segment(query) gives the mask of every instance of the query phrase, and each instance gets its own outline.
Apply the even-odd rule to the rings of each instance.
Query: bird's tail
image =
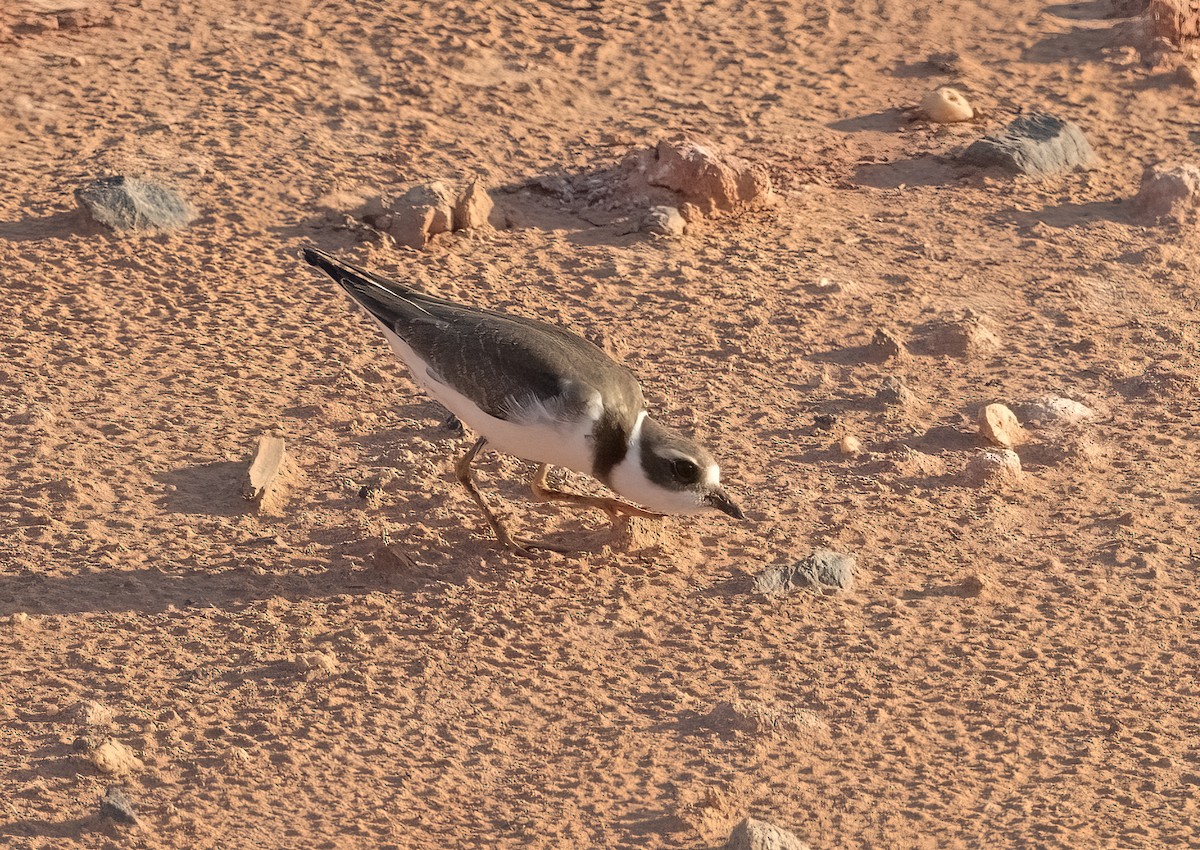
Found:
[[[304,259],[310,264],[325,271],[359,304],[388,327],[392,327],[399,316],[415,309],[426,312],[420,303],[425,300],[437,301],[412,288],[340,260],[325,252],[307,246],[303,251]]]

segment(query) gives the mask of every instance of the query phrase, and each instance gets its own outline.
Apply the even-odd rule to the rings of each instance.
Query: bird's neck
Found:
[[[593,429],[594,447],[593,476],[611,487],[613,471],[617,466],[631,462],[640,464],[640,439],[642,424],[647,414],[643,410],[632,423],[627,422],[605,410]]]

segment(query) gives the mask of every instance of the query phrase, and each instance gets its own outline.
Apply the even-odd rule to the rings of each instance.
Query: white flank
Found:
[[[486,437],[490,448],[528,460],[560,466],[588,474],[592,472],[593,450],[592,430],[602,410],[601,398],[597,395],[583,418],[576,421],[560,421],[541,403],[520,406],[513,420],[502,420],[485,413],[470,399],[449,385],[432,379],[427,363],[419,357],[407,343],[375,318],[395,353],[409,368],[415,380],[433,397],[458,417],[467,427],[480,436]]]

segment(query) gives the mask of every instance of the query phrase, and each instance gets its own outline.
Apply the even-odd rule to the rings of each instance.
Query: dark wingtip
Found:
[[[303,248],[303,258],[309,264],[322,269],[330,273],[339,266],[338,261],[331,255],[313,247],[307,246]]]

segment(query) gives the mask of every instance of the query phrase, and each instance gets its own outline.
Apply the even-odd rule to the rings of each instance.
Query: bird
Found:
[[[535,501],[559,501],[604,510],[615,525],[632,516],[694,515],[717,511],[740,520],[746,517],[721,485],[719,466],[710,453],[696,441],[650,417],[642,389],[634,373],[591,342],[560,325],[497,310],[457,303],[367,271],[309,246],[303,250],[304,259],[333,278],[377,326],[417,383],[478,436],[455,466],[456,477],[482,512],[499,543],[517,555],[536,557],[531,550],[571,551],[560,545],[516,537],[483,498],[472,473],[472,463],[485,447],[539,464],[530,486]],[[562,467],[592,476],[626,500],[584,495],[552,488],[548,481],[550,467]]]

